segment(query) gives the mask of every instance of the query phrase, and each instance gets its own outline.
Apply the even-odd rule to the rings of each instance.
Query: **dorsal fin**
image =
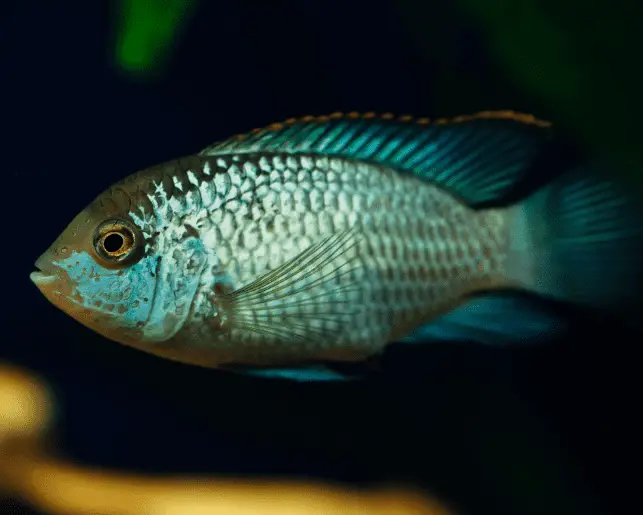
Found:
[[[550,137],[550,122],[540,120],[531,115],[509,111],[486,111],[471,115],[436,119],[368,113],[334,113],[330,115],[293,118],[242,134],[214,144],[201,151],[200,155],[209,156],[246,153],[318,154],[374,163],[392,168],[401,173],[408,173],[450,189],[471,205],[476,205],[494,202],[521,180],[529,169]]]

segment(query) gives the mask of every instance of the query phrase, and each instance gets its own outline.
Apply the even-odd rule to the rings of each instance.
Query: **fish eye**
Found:
[[[119,256],[129,251],[129,250],[133,245],[133,239],[131,234],[127,230],[122,232],[110,232],[103,236],[101,240],[102,249],[103,249],[105,253],[111,256]]]
[[[141,258],[141,254],[139,250],[141,247],[141,239],[138,231],[133,227],[131,223],[121,220],[110,219],[105,221],[98,226],[95,232],[94,241],[94,248],[98,257],[108,265],[129,265]]]

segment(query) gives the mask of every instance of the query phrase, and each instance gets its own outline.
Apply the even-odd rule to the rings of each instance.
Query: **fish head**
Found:
[[[122,187],[117,186],[107,190],[76,216],[49,248],[37,260],[35,265],[38,270],[32,273],[30,278],[49,301],[83,325],[112,340],[151,352],[153,346],[172,337],[182,327],[196,292],[199,277],[204,265],[199,243],[184,236],[178,240],[168,237],[166,223],[144,213],[147,207],[140,198],[147,195],[140,186]]]

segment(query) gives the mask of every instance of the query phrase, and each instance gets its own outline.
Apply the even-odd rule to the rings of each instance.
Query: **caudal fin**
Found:
[[[630,314],[634,310],[643,306],[643,208],[637,196],[629,193],[625,186],[601,174],[597,167],[585,167],[566,174],[513,208],[515,221],[510,240],[512,249],[509,261],[509,274],[528,289],[543,295],[615,313]]]

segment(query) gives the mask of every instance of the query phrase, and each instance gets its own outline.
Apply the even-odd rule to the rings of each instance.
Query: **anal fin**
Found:
[[[548,341],[565,331],[566,325],[563,319],[533,300],[522,294],[506,293],[495,293],[486,295],[473,297],[461,306],[431,322],[419,327],[398,342],[401,343],[423,343],[453,341],[469,342],[490,345],[521,345]]]

